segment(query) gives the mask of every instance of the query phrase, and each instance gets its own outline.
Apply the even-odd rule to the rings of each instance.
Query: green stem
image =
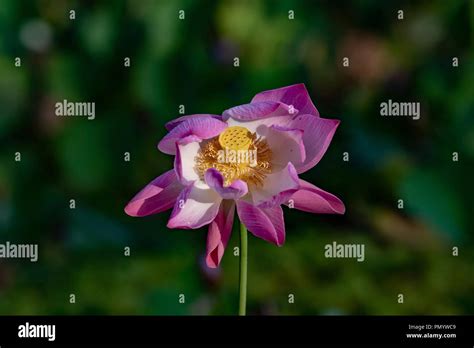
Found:
[[[240,263],[239,286],[239,316],[246,316],[246,306],[247,284],[247,267],[248,245],[248,233],[246,228],[244,224],[240,221]]]

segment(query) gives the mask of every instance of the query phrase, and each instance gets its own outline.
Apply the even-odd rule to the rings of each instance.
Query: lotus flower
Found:
[[[335,196],[297,177],[315,166],[325,153],[339,124],[338,120],[321,118],[303,83],[258,93],[249,103],[228,109],[221,115],[199,114],[180,117],[166,124],[169,133],[158,143],[158,150],[174,156],[174,169],[166,172],[155,179],[139,192],[126,206],[125,211],[128,215],[141,217],[161,212],[173,208],[168,224],[168,228],[195,229],[208,225],[206,264],[213,269],[219,265],[230,237],[236,209],[241,221],[253,235],[281,247],[285,241],[285,228],[282,204],[311,213],[330,213],[343,214],[345,210],[344,204]]]

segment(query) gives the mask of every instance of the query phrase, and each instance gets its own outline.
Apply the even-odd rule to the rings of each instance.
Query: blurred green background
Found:
[[[285,208],[287,243],[280,249],[250,235],[248,312],[254,314],[474,314],[474,225],[473,221],[474,107],[474,1],[455,1],[210,1],[140,0],[120,1],[0,0],[0,243],[39,243],[39,260],[35,264],[27,260],[0,260],[0,314],[236,314],[238,299],[238,259],[231,250],[240,243],[235,230],[219,271],[206,269],[203,259],[207,229],[182,231],[165,228],[169,212],[137,220],[124,214],[123,207],[146,183],[172,167],[172,158],[157,151],[156,144],[165,133],[164,124],[179,115],[179,106],[184,104],[186,113],[220,113],[230,107],[248,102],[257,92],[303,82],[323,117],[342,120],[331,146],[319,165],[301,177],[342,198],[348,210],[344,216],[313,215]],[[380,117],[379,104],[388,100],[421,102],[421,119]],[[96,119],[54,116],[54,103],[64,100],[96,102]],[[323,258],[325,243],[365,243],[365,261]],[[350,57],[350,67],[342,67],[343,57]],[[240,57],[240,67],[233,67],[233,57]],[[76,209],[69,209],[69,199],[76,199]],[[69,304],[69,294],[76,294],[76,304]],[[178,294],[185,294],[185,304],[178,303]],[[124,67],[124,57],[130,57],[131,67]],[[459,152],[459,162],[452,162],[453,152]],[[399,293],[404,294],[404,304],[396,302]],[[288,294],[295,294],[295,303],[288,303]],[[459,58],[459,67],[452,66],[453,56]],[[131,162],[124,161],[124,152],[130,152]],[[404,10],[404,20],[397,19],[399,9]],[[15,57],[21,57],[21,67],[15,67]],[[21,162],[15,162],[15,152],[21,152]],[[398,209],[398,199],[404,199],[404,209]],[[178,19],[180,9],[185,11],[185,20]],[[74,21],[69,19],[70,10],[76,10]],[[459,256],[453,256],[452,248],[459,247]],[[349,161],[343,161],[343,152],[349,152]],[[132,255],[123,256],[128,245]]]

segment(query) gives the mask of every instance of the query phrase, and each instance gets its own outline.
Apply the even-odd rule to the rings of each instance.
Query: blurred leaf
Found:
[[[404,200],[406,206],[408,211],[425,221],[443,236],[450,240],[456,241],[464,237],[465,221],[464,210],[456,193],[449,184],[449,179],[439,177],[435,172],[423,171],[417,170],[408,175],[401,183],[399,191],[400,198]]]
[[[86,13],[84,18],[81,22],[80,33],[86,49],[93,57],[103,57],[107,54],[111,53],[115,42],[115,34],[114,19],[110,11],[108,13],[107,9],[102,9],[96,11],[91,14]]]
[[[20,67],[15,67],[13,58],[8,58],[0,56],[0,104],[1,108],[0,115],[0,137],[5,136],[9,132],[11,127],[18,123],[19,119],[17,117],[19,112],[25,109],[25,100],[27,96],[27,77],[24,68]],[[27,63],[23,60],[22,64]]]
[[[86,249],[109,248],[119,246],[122,251],[125,246],[130,245],[131,237],[126,229],[117,222],[112,219],[85,208],[71,209],[69,226],[66,232],[65,245],[72,248]],[[81,204],[80,202],[75,204]]]
[[[86,117],[69,117],[66,122],[75,123],[66,128],[61,136],[58,140],[57,150],[60,167],[67,179],[67,184],[74,188],[81,190],[90,191],[96,190],[106,185],[108,176],[112,174],[110,162],[122,159],[113,157],[108,146],[108,135],[107,131],[101,123],[97,120],[88,121]]]

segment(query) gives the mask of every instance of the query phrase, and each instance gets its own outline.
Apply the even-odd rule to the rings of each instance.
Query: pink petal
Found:
[[[297,115],[290,123],[288,127],[304,130],[303,141],[305,147],[306,157],[304,161],[300,163],[294,163],[298,173],[302,173],[314,167],[320,160],[326,151],[329,145],[340,122],[339,120],[331,119],[327,119],[311,116],[313,115]]]
[[[190,135],[194,135],[201,139],[208,139],[218,135],[227,127],[226,123],[211,117],[198,117],[194,118],[190,118],[183,121],[175,127],[159,142],[158,146],[159,150],[165,153],[174,155],[176,150],[176,142],[181,139]]]
[[[284,127],[288,128],[288,126],[293,120],[293,116],[289,115],[287,116],[278,116],[270,117],[262,119],[257,119],[253,121],[241,121],[230,118],[226,121],[229,127],[234,126],[241,126],[247,128],[250,132],[255,133],[259,136],[264,136],[268,133],[268,129],[273,126]]]
[[[218,213],[219,207],[222,200],[217,193],[210,189],[199,188],[194,185],[190,185],[183,190],[176,199],[176,202],[170,218],[167,225],[168,228],[193,229],[199,228],[212,222]]]
[[[180,117],[170,121],[169,122],[165,124],[165,128],[169,131],[170,131],[184,121],[195,118],[206,118],[210,117],[222,121],[222,116],[220,115],[206,114],[194,114],[192,115],[188,115]]]
[[[305,146],[303,141],[304,131],[300,129],[283,127],[274,125],[268,128],[265,137],[272,152],[272,165],[281,168],[285,167],[290,161],[294,164],[304,162],[306,158]]]
[[[294,208],[307,212],[325,214],[344,214],[345,210],[345,206],[341,200],[332,194],[321,189],[304,180],[300,180],[301,188],[291,196],[290,201],[293,201]]]
[[[278,246],[282,246],[285,241],[285,229],[283,216],[283,212],[280,206],[275,206],[271,208],[260,208],[240,199],[237,203],[237,208],[238,214],[241,220],[250,232],[257,237],[261,238]]]
[[[222,175],[216,168],[211,168],[206,171],[205,176],[205,180],[208,185],[214,190],[224,199],[237,199],[247,194],[248,190],[247,184],[241,180],[236,180],[228,186],[224,186],[224,179]]]
[[[207,250],[206,263],[208,267],[213,268],[218,267],[222,258],[229,239],[231,235],[234,217],[235,207],[234,201],[225,200],[221,203],[219,211],[216,217],[209,227],[207,238]]]
[[[296,115],[297,111],[284,104],[279,102],[263,101],[264,102],[259,102],[241,105],[234,107],[224,111],[223,115],[223,119],[227,120],[230,118],[241,121],[253,121],[259,119],[278,116],[292,116]]]
[[[199,176],[194,168],[195,162],[195,158],[200,148],[200,144],[198,143],[202,140],[194,135],[190,135],[181,139],[176,142],[176,154],[174,162],[174,166],[178,179],[181,183],[185,185],[189,185],[193,182],[199,180]]]
[[[292,163],[287,163],[287,166],[281,170],[267,175],[265,179],[262,187],[255,187],[251,189],[251,192],[253,204],[257,205],[263,208],[267,208],[282,204],[288,200],[299,188],[300,184],[296,170]]]
[[[156,178],[138,193],[127,205],[125,209],[126,214],[136,217],[146,216],[164,211],[173,207],[175,200],[184,187],[179,183],[173,170],[170,170]]]
[[[319,117],[319,113],[311,100],[311,99],[304,84],[296,84],[289,86],[280,88],[266,91],[259,93],[252,99],[252,103],[256,102],[269,101],[280,102],[284,103],[288,105],[293,105],[294,108],[298,109],[300,114],[310,114]]]

